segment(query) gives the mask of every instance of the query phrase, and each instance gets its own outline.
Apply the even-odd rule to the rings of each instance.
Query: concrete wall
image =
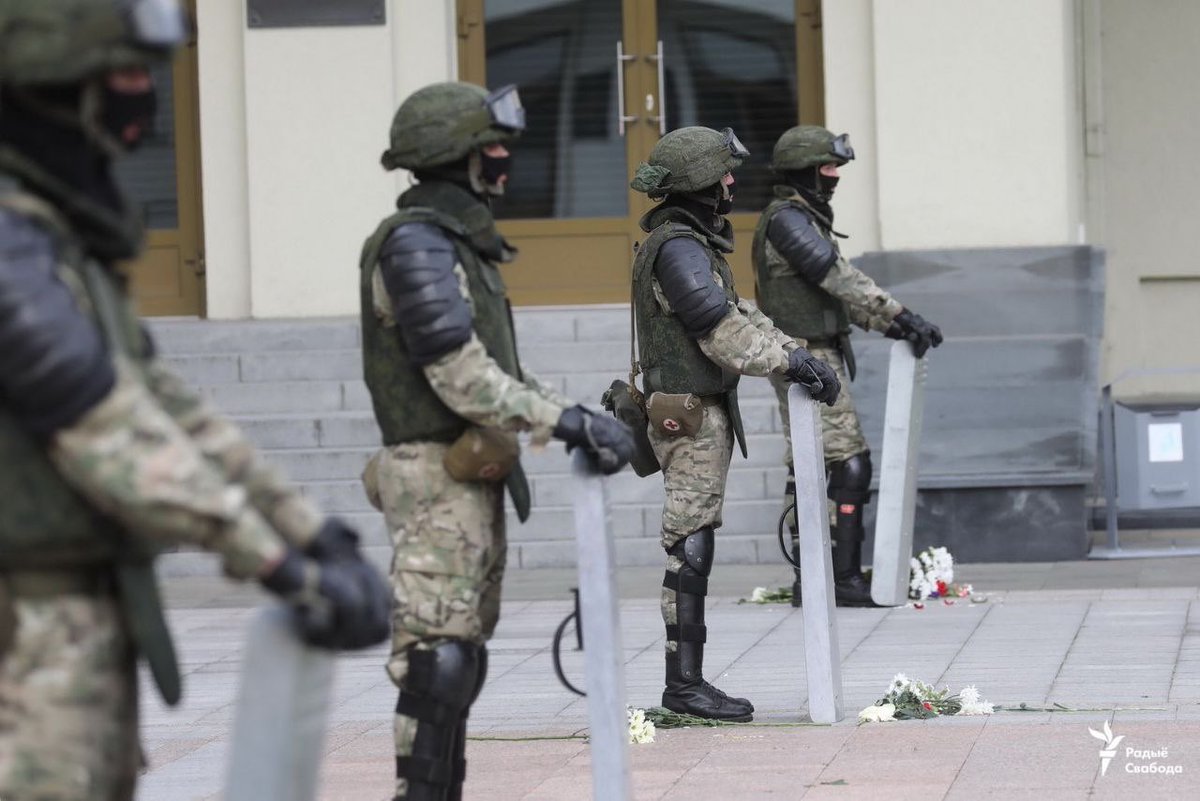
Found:
[[[1120,0],[1087,0],[1084,11],[1098,21],[1098,35],[1087,38],[1089,76],[1100,85],[1089,115],[1098,133],[1090,147],[1094,191],[1100,199],[1095,227],[1103,231],[1102,241],[1108,252],[1108,335],[1104,373],[1107,381],[1132,368],[1165,368],[1197,365],[1196,344],[1200,339],[1200,251],[1194,237],[1196,194],[1200,181],[1200,152],[1194,144],[1200,125],[1200,106],[1188,81],[1200,72],[1200,50],[1196,46],[1196,32],[1200,30],[1200,5],[1190,0],[1158,0],[1152,3],[1131,3]],[[1114,390],[1118,397],[1200,396],[1200,375],[1159,376],[1122,383]]]
[[[388,213],[405,176],[385,174],[377,157],[386,146],[390,119],[400,101],[414,89],[430,81],[451,79],[455,71],[454,3],[450,0],[389,0],[387,26],[259,30],[246,29],[244,3],[199,3],[202,164],[206,237],[208,316],[216,319],[346,314],[358,307],[353,274],[363,240],[375,220]]]
[[[1074,3],[1070,0],[856,0],[824,3],[827,123],[837,130],[851,130],[860,159],[846,169],[846,192],[839,190],[839,214],[856,240],[861,232],[850,223],[864,223],[863,243],[850,242],[853,252],[877,247],[888,249],[1017,246],[1075,243],[1081,240],[1083,162],[1079,144],[1080,114],[1076,82]],[[873,170],[876,193],[873,203],[853,195],[869,191]]]

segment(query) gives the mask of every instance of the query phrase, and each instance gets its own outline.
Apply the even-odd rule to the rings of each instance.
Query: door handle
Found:
[[[660,136],[665,135],[666,129],[665,88],[663,46],[662,40],[658,40],[655,54],[645,57],[649,60],[656,62],[657,70],[658,104],[658,115],[647,117],[651,122],[657,122]]]
[[[624,137],[626,133],[626,123],[637,121],[638,115],[625,115],[625,92],[624,81],[625,73],[624,68],[627,61],[635,60],[636,56],[624,53],[622,41],[618,40],[616,44],[616,54],[618,101],[617,118],[619,135]]]

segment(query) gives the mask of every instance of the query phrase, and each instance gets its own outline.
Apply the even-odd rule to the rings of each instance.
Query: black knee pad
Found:
[[[488,652],[485,645],[478,646],[479,660],[479,665],[476,682],[470,698],[468,702],[468,706],[473,705],[480,693],[485,682],[488,670]]]
[[[868,502],[870,495],[870,485],[873,469],[869,451],[855,455],[844,461],[830,465],[827,492],[829,498],[839,504],[852,504],[860,506]]]
[[[715,548],[715,530],[710,526],[706,526],[697,530],[678,542],[668,550],[669,554],[679,557],[684,563],[682,570],[690,569],[694,574],[704,577],[710,576]]]
[[[396,712],[424,722],[440,724],[459,718],[472,702],[480,687],[481,657],[482,647],[469,642],[450,641],[430,650],[410,648],[408,652],[408,671],[402,683],[402,688]]]
[[[711,526],[706,526],[694,532],[667,549],[667,553],[680,559],[682,563],[678,572],[666,571],[662,586],[678,593],[703,597],[707,595],[707,578],[711,572],[715,547],[715,532]]]

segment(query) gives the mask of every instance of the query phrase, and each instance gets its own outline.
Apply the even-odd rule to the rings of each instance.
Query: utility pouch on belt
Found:
[[[693,394],[668,394],[657,392],[651,394],[647,400],[647,409],[650,422],[661,435],[673,438],[681,436],[694,437],[699,430],[703,422],[704,411],[701,399]]]
[[[494,428],[473,427],[466,430],[448,449],[443,460],[444,467],[452,478],[461,482],[498,482],[503,480],[511,473],[519,458],[520,450],[516,435]]]
[[[380,450],[369,460],[360,477],[369,502],[377,511],[383,511],[378,478],[378,462],[384,451]]]
[[[650,444],[647,431],[648,421],[646,411],[641,402],[641,393],[622,380],[616,378],[602,397],[602,406],[619,420],[627,424],[633,431],[634,450],[630,463],[638,477],[648,476],[658,472],[661,468]]]

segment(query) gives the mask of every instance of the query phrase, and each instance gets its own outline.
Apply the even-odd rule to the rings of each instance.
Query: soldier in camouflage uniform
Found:
[[[154,88],[146,64],[166,57],[185,38],[187,22],[175,0],[0,0],[0,797],[6,801],[130,801],[139,767],[136,658],[145,657],[164,699],[174,705],[180,696],[180,676],[154,583],[153,558],[161,548],[185,542],[220,554],[230,577],[254,580],[297,605],[300,633],[312,643],[332,647],[364,647],[387,635],[389,598],[383,577],[361,559],[355,533],[336,520],[325,520],[261,460],[244,438],[165,368],[135,316],[114,262],[137,255],[142,229],[112,177],[112,159],[141,141],[154,115]]]
[[[390,147],[381,158],[386,169],[409,168],[418,182],[398,198],[399,211],[384,220],[365,244],[361,261],[361,302],[365,375],[385,444],[363,475],[368,495],[384,513],[393,541],[394,634],[388,672],[400,689],[395,720],[397,764],[396,799],[423,801],[460,798],[464,776],[466,719],[486,675],[487,643],[497,623],[506,553],[504,499],[506,487],[522,522],[529,514],[530,492],[518,458],[517,432],[528,432],[534,447],[555,437],[590,454],[597,469],[612,474],[629,460],[633,439],[626,425],[576,405],[520,367],[509,305],[499,266],[513,259],[514,251],[496,230],[489,199],[502,193],[512,158],[507,148],[524,128],[524,114],[514,85],[492,92],[467,83],[442,83],[424,87],[405,100],[394,117]]]
[[[746,450],[736,391],[740,375],[776,376],[805,385],[816,400],[834,403],[840,386],[833,369],[810,354],[800,341],[776,328],[764,314],[737,295],[725,254],[733,251],[732,228],[725,216],[731,210],[734,184],[732,171],[748,154],[729,128],[721,132],[702,127],[688,127],[669,132],[654,146],[649,161],[639,167],[631,187],[663,202],[647,213],[639,223],[649,235],[639,248],[631,271],[640,356],[651,420],[648,435],[664,474],[666,497],[662,525],[662,545],[668,556],[660,604],[666,628],[666,684],[661,704],[668,709],[714,719],[749,721],[754,707],[747,699],[730,697],[703,678],[704,599],[713,562],[716,529],[720,527],[726,480],[735,438],[745,456]],[[677,409],[675,415],[664,418],[655,409]]]
[[[776,198],[763,213],[756,229],[752,252],[759,303],[783,331],[808,340],[812,352],[836,368],[843,388],[837,403],[822,412],[823,440],[831,508],[833,561],[836,603],[840,606],[872,606],[869,584],[862,573],[863,506],[868,500],[872,469],[870,455],[848,386],[856,371],[849,338],[850,323],[892,338],[909,340],[918,358],[943,341],[940,329],[908,310],[840,255],[830,202],[838,180],[838,169],[855,157],[846,135],[836,136],[820,126],[797,126],[782,134],[773,151],[773,167],[784,182],[775,188]],[[773,377],[789,446],[786,459],[789,470],[784,502],[795,502],[785,382]],[[800,603],[799,575],[797,568],[792,604]],[[793,555],[798,559],[798,536],[792,523]]]

